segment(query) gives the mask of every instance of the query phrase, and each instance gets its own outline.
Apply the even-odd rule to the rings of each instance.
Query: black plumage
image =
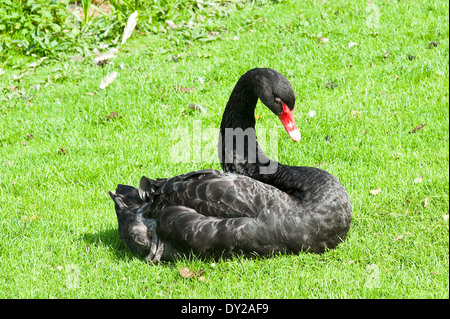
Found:
[[[280,73],[272,69],[252,69],[242,76],[237,83],[225,108],[220,129],[219,156],[224,172],[213,170],[201,170],[169,178],[153,180],[143,176],[138,188],[121,184],[110,195],[114,201],[119,227],[119,235],[129,249],[154,263],[160,260],[171,260],[177,255],[193,253],[199,256],[227,257],[233,254],[256,255],[265,256],[280,252],[296,253],[303,251],[319,253],[335,247],[345,238],[350,226],[352,209],[347,193],[336,177],[319,168],[287,166],[269,159],[262,151],[256,141],[254,112],[258,98],[276,115],[283,117],[282,112],[293,112],[295,104],[295,94],[289,81]],[[226,141],[230,129],[246,131],[245,137],[239,142],[239,133]],[[288,132],[294,140],[297,133]]]

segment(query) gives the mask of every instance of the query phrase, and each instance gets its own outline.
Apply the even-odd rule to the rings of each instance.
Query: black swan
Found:
[[[280,119],[292,139],[297,142],[301,137],[294,120],[295,94],[289,81],[280,72],[267,68],[256,68],[245,73],[238,81],[225,108],[220,128],[219,145],[219,157],[224,172],[212,169],[200,170],[169,178],[153,180],[143,176],[140,181],[139,188],[119,184],[114,192],[108,192],[114,201],[120,238],[129,249],[153,263],[191,253],[203,257],[221,258],[235,254],[267,256],[281,252],[296,253],[303,251],[318,253],[335,247],[345,238],[351,223],[352,209],[348,195],[338,179],[324,170],[312,167],[294,167],[281,164],[268,158],[259,147],[256,141],[254,112],[258,98]]]

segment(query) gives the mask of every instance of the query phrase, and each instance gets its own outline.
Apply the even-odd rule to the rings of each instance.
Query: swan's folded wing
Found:
[[[152,181],[143,177],[144,181],[141,181],[140,187],[145,194],[145,198],[152,203],[144,214],[144,216],[150,218],[158,218],[158,214],[165,208],[171,206],[181,206],[193,209],[198,213],[205,216],[211,216],[227,218],[240,217],[255,217],[272,202],[278,199],[281,192],[277,189],[269,185],[264,184],[249,177],[229,173],[225,173],[214,170],[203,170],[194,172],[169,179]]]

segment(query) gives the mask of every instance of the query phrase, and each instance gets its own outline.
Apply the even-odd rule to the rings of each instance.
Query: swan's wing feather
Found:
[[[238,217],[254,217],[258,215],[261,210],[265,208],[269,200],[274,200],[280,191],[271,186],[259,182],[249,177],[212,170],[198,171],[168,179],[149,182],[147,181],[139,183],[141,188],[146,187],[143,191],[151,202],[148,210],[143,215],[148,218],[157,218],[158,214],[165,208],[169,206],[181,206],[193,209],[198,213],[204,216],[209,216],[229,218]]]

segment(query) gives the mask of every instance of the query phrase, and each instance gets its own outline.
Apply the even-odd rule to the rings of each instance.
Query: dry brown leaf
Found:
[[[176,85],[175,88],[180,92],[182,92],[191,93],[195,91],[195,87],[190,87],[186,88]]]
[[[180,272],[180,275],[184,278],[190,278],[191,275],[192,277],[193,272],[189,270],[189,269],[185,267],[185,268],[180,269],[179,274]]]
[[[107,118],[106,116],[107,120],[112,119],[119,117],[119,114],[116,112],[111,112],[109,116],[108,114]]]
[[[61,154],[66,155],[67,153],[67,149],[65,147],[61,147],[59,150]]]
[[[401,235],[396,237],[395,236],[394,241],[397,241],[403,238],[405,236]]]
[[[89,252],[89,247],[86,243],[85,246],[85,250],[84,248],[86,254],[87,253]]]
[[[324,43],[328,43],[329,41],[330,40],[326,37],[319,37],[318,40],[319,42]]]
[[[423,128],[426,124],[422,124],[414,128],[410,131],[409,132],[410,134],[415,132]]]
[[[374,195],[378,195],[381,191],[381,189],[382,188],[378,187],[374,190],[370,190],[370,194],[376,196]]]
[[[357,117],[357,118],[361,118],[361,114],[362,115],[360,111],[352,110],[351,113],[353,115]]]
[[[424,208],[426,208],[429,204],[429,199],[430,199],[428,195],[424,200]]]
[[[206,279],[202,276],[201,275],[203,274],[204,270],[200,270],[196,272],[194,272],[185,267],[181,269],[180,268],[179,274],[184,278],[189,278],[196,279],[200,281],[204,281]]]

